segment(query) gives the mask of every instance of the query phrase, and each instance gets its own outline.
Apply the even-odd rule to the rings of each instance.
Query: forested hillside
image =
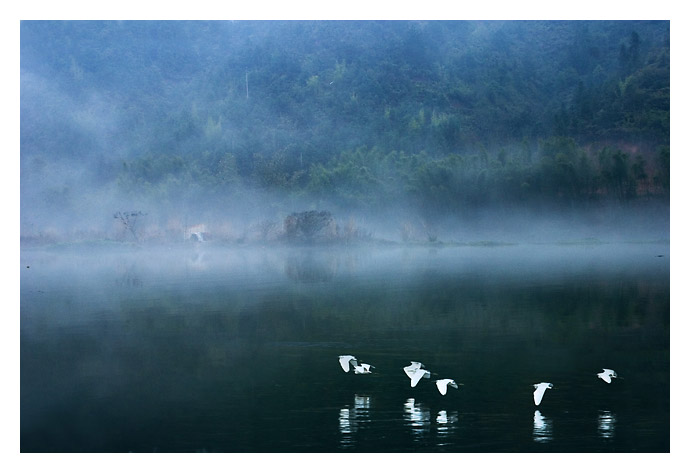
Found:
[[[526,206],[545,203],[567,206],[668,198],[670,163],[669,134],[670,93],[669,22],[642,21],[475,21],[59,22],[21,22],[21,150],[22,224],[62,208],[83,208],[82,185],[109,189],[133,202],[211,202],[229,207],[250,190],[268,197],[283,212],[292,211],[290,202],[346,209],[383,209],[403,202],[428,215],[453,213],[465,208],[498,203]]]

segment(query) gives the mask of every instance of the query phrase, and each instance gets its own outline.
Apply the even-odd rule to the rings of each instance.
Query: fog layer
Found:
[[[427,22],[273,22],[178,22],[22,21],[21,26],[21,232],[23,245],[89,240],[168,244],[192,239],[225,243],[284,242],[290,215],[319,210],[331,215],[320,240],[442,243],[589,240],[663,240],[669,238],[669,23],[652,21],[574,22],[475,21]]]

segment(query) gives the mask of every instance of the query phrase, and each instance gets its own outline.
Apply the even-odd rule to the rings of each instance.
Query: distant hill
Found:
[[[319,202],[358,207],[404,198],[423,209],[451,211],[461,205],[479,205],[483,202],[584,201],[668,195],[670,82],[669,21],[245,21],[233,22],[23,21],[21,25],[21,144],[22,194],[31,206],[34,198],[60,205],[73,205],[77,199],[65,182],[111,185],[133,198],[140,194],[159,200],[232,199],[248,188]]]

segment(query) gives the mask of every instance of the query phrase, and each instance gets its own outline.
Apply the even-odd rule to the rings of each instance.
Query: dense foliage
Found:
[[[165,200],[211,198],[225,202],[249,188],[345,207],[379,207],[404,200],[425,211],[449,212],[486,203],[556,202],[570,205],[604,199],[627,199],[669,195],[669,22],[646,21],[423,21],[147,22],[28,22],[21,25],[22,110],[21,121],[22,180],[45,169],[47,161],[86,165],[98,185],[116,182],[123,192]],[[60,196],[58,183],[45,191]]]

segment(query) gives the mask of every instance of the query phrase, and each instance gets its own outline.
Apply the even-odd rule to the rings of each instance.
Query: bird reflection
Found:
[[[354,395],[353,408],[340,408],[339,419],[339,430],[341,434],[341,446],[353,446],[355,442],[353,436],[358,430],[362,426],[370,421],[369,416],[369,411],[371,407],[371,396]]]
[[[549,442],[552,438],[552,421],[541,414],[540,410],[535,410],[534,415],[533,440],[536,442]]]
[[[414,436],[417,437],[421,436],[430,429],[430,414],[429,409],[418,404],[416,404],[415,398],[410,398],[405,401],[404,408],[404,417],[405,421],[410,427]]]
[[[187,264],[189,269],[198,271],[207,270],[207,262],[205,257],[205,253],[203,251],[199,251],[193,253],[187,260]]]
[[[371,396],[365,396],[355,395],[354,400],[354,407],[355,411],[360,411],[368,415],[368,410],[371,406]]]
[[[351,434],[355,428],[351,422],[350,417],[350,409],[344,408],[340,410],[339,423],[340,430],[341,434]]]
[[[598,419],[598,430],[599,436],[605,439],[609,439],[613,438],[614,434],[616,419],[615,415],[609,411],[604,411],[599,414]]]
[[[450,433],[455,429],[455,425],[458,421],[458,416],[457,411],[447,412],[446,410],[442,410],[438,412],[436,419],[438,437],[444,438],[450,435]]]

